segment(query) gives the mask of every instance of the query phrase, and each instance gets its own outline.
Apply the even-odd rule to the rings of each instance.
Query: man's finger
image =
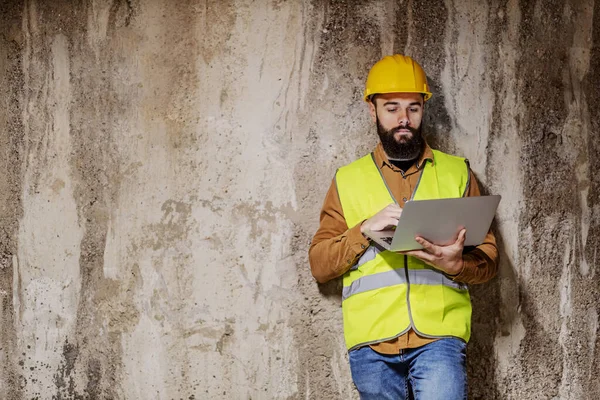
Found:
[[[388,222],[388,226],[394,226],[394,227],[398,225],[398,218],[394,217],[388,217],[388,219],[386,221]]]
[[[411,250],[413,251],[400,252],[403,254],[417,258],[427,263],[432,263],[436,259],[433,255],[422,250]]]
[[[464,245],[464,243],[466,239],[466,229],[463,228],[459,233],[456,243],[457,244]]]
[[[394,209],[390,209],[392,210],[388,210],[387,214],[393,216],[397,218],[399,218],[402,213],[402,210],[400,209],[396,210]]]
[[[401,208],[395,203],[391,203],[386,207],[388,210],[399,211],[401,212],[402,208]]]
[[[380,219],[378,219],[376,223],[373,223],[371,228],[370,229],[370,230],[375,231],[380,231],[388,229],[389,229],[398,225],[398,219],[390,216],[385,216]]]
[[[418,243],[422,245],[425,250],[429,253],[439,257],[441,252],[441,251],[440,247],[430,242],[419,236],[418,235],[415,239]]]

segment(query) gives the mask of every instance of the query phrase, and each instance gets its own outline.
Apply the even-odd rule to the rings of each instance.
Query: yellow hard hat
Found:
[[[406,93],[423,93],[425,102],[433,95],[428,89],[426,75],[421,66],[410,57],[397,54],[391,56],[387,56],[383,58],[374,65],[369,72],[366,83],[364,95],[364,100],[369,101],[370,96],[374,94],[391,93],[401,92]]]

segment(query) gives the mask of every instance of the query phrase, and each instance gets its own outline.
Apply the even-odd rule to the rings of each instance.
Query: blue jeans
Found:
[[[378,353],[367,346],[362,347],[349,353],[350,366],[353,380],[360,394],[362,400],[406,399],[425,400],[458,400],[467,399],[466,348],[466,342],[456,338],[444,338],[415,349],[407,349],[396,355],[387,355]]]

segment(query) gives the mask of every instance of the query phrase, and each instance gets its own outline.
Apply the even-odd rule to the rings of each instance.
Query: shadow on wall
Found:
[[[517,312],[518,296],[515,288],[514,296],[503,296],[501,290],[501,278],[506,281],[506,287],[517,288],[517,281],[514,267],[504,249],[504,241],[497,227],[497,222],[495,219],[491,228],[495,235],[499,254],[499,262],[497,275],[490,281],[482,284],[469,286],[473,308],[472,321],[472,336],[469,343],[467,365],[469,380],[469,398],[476,400],[492,400],[505,398],[500,392],[496,378],[496,368],[498,361],[495,345],[495,341],[498,336],[508,336]],[[482,196],[492,194],[483,184],[479,183]],[[514,299],[514,304],[503,304],[502,298],[510,298]]]
[[[472,335],[469,343],[467,364],[469,383],[469,398],[474,400],[483,399],[487,400],[502,399],[496,380],[496,366],[498,362],[495,349],[495,340],[499,332],[505,336],[510,334],[510,327],[516,315],[516,306],[502,304],[500,277],[508,280],[507,285],[512,288],[516,288],[517,284],[514,268],[504,250],[504,242],[497,228],[497,223],[495,219],[491,228],[495,235],[499,254],[499,262],[497,276],[485,284],[473,285],[469,287],[473,309],[472,318]],[[445,106],[444,93],[439,82],[433,77],[428,77],[432,88],[436,96],[428,102],[424,119],[427,142],[432,147],[452,154],[456,153],[457,145],[453,143],[449,134],[451,129],[451,119]],[[481,194],[486,195],[491,194],[478,178]],[[514,296],[517,302],[518,296]]]
[[[450,140],[451,119],[445,107],[445,103],[443,90],[438,81],[433,77],[428,76],[428,81],[431,87],[431,91],[436,94],[425,105],[423,123],[425,136],[429,145],[434,148],[453,154],[455,153],[456,147]]]
[[[342,290],[343,286],[342,277],[337,278],[332,280],[325,283],[317,283],[320,294],[324,296],[329,298],[333,298],[337,300],[341,303],[342,299]]]

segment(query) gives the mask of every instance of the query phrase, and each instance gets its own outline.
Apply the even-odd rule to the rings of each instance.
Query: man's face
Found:
[[[401,160],[411,160],[417,158],[420,154],[424,146],[424,140],[421,133],[421,124],[423,113],[423,96],[419,93],[391,93],[387,94],[378,94],[375,99],[375,104],[369,103],[370,114],[373,120],[377,125],[378,132],[384,149],[389,158]]]

